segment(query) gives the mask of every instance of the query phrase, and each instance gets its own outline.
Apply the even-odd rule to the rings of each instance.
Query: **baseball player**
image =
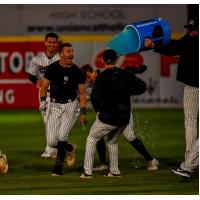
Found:
[[[38,55],[33,58],[29,66],[26,69],[27,74],[28,72],[29,80],[32,82],[36,85],[38,89],[40,89],[42,85],[42,81],[44,77],[44,74],[46,70],[47,66],[56,61],[60,60],[60,55],[59,57],[58,49],[59,39],[57,34],[53,33],[47,33],[45,37],[45,51]],[[46,147],[44,153],[42,153],[41,157],[46,159],[47,158],[55,158],[57,153],[57,150],[46,145]],[[46,129],[46,125],[45,121],[46,119],[44,115],[43,118],[45,126],[45,130]]]
[[[147,162],[147,169],[150,170],[157,170],[158,168],[158,160],[154,158],[149,154],[144,145],[135,135],[133,129],[133,120],[132,111],[131,113],[130,120],[128,125],[127,126],[127,127],[122,133],[126,140],[144,157]],[[103,137],[102,139],[97,142],[97,151],[100,159],[100,163],[92,170],[100,171],[101,170],[108,169],[108,164],[106,158],[106,150],[105,141]],[[92,87],[94,82],[96,78],[100,72],[98,71],[93,70],[93,68],[89,65],[84,65],[80,68],[84,73],[86,77],[86,86],[91,87]],[[137,68],[127,67],[124,70],[134,74],[140,73],[140,74],[144,72],[146,69],[146,65],[142,65]],[[138,91],[134,91],[133,94],[137,95],[143,93],[144,91],[140,89]]]
[[[63,43],[60,47],[60,56],[61,60],[57,61],[49,66],[46,71],[44,77],[43,85],[40,91],[40,97],[41,101],[40,108],[44,115],[46,114],[47,104],[46,100],[47,96],[47,91],[50,84],[50,99],[51,103],[46,128],[47,126],[47,144],[52,147],[57,149],[58,152],[55,165],[52,171],[52,176],[58,176],[62,175],[62,166],[67,152],[67,160],[72,166],[75,160],[75,155],[76,145],[71,145],[68,141],[69,134],[76,120],[77,114],[77,110],[80,103],[80,122],[85,124],[87,122],[86,115],[86,106],[87,102],[86,98],[85,79],[84,75],[80,69],[72,62],[74,55],[73,48],[70,43]],[[79,90],[79,100],[78,102],[77,94]]]
[[[179,62],[177,72],[177,80],[185,84],[184,91],[183,101],[184,117],[185,133],[186,137],[186,142],[185,161],[187,161],[189,156],[193,150],[197,140],[198,140],[198,133],[197,128],[199,105],[199,22],[198,18],[193,18],[195,19],[190,20],[189,24],[183,26],[187,29],[187,32],[181,39],[177,40],[171,40],[169,44],[164,46],[160,44],[152,42],[150,39],[146,39],[145,43],[145,47],[154,48],[155,51],[165,55],[172,56],[179,55]],[[177,168],[177,172],[183,171],[182,166]]]
[[[120,171],[118,167],[118,146],[117,139],[120,132],[125,132],[126,134],[129,130],[129,122],[132,121],[131,116],[131,111],[130,94],[138,92],[138,93],[145,90],[145,86],[144,82],[139,79],[134,75],[120,68],[115,67],[117,60],[117,55],[115,51],[111,49],[106,49],[103,54],[103,60],[105,65],[105,69],[96,79],[92,90],[91,97],[91,102],[94,108],[97,113],[96,119],[94,123],[91,128],[86,144],[84,164],[84,172],[79,178],[92,178],[93,165],[96,143],[101,139],[107,135],[107,141],[109,153],[110,161],[109,172],[104,176],[109,177],[121,177]]]
[[[6,155],[1,152],[1,149],[0,152],[0,173],[3,173],[4,174],[8,172],[8,163]]]

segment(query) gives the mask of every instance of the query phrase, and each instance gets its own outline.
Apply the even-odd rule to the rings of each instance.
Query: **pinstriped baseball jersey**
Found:
[[[44,78],[44,74],[46,70],[46,67],[56,61],[60,60],[60,56],[58,52],[51,58],[48,58],[45,53],[46,52],[43,52],[39,54],[33,58],[29,66],[26,68],[26,72],[34,76],[36,76],[37,80],[43,79]]]

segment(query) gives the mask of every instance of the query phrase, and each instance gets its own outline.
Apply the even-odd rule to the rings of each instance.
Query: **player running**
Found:
[[[60,47],[60,54],[61,60],[58,61],[50,65],[47,69],[45,73],[44,80],[42,87],[40,91],[40,99],[41,101],[40,108],[44,115],[46,114],[47,104],[46,100],[47,96],[47,91],[50,84],[50,102],[51,100],[49,115],[47,121],[47,144],[52,147],[57,149],[58,151],[55,165],[52,171],[52,176],[59,176],[63,174],[62,170],[62,166],[67,153],[68,153],[67,158],[68,164],[73,165],[76,146],[68,143],[68,138],[71,130],[76,120],[78,107],[80,104],[80,121],[83,125],[87,122],[86,115],[86,106],[87,102],[86,97],[85,78],[81,70],[72,62],[74,55],[73,48],[70,43],[63,43]],[[77,91],[79,91],[79,100],[78,102]]]

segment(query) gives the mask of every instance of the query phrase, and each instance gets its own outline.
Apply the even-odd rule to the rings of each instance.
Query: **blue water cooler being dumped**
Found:
[[[162,19],[163,18],[155,18],[153,19],[134,23],[126,26],[122,32],[114,37],[108,44],[108,48],[110,48],[114,50],[119,54],[117,55],[123,55],[140,51],[144,48],[144,44],[145,40],[147,37],[151,39],[154,42],[160,43],[164,45],[168,43],[170,43],[169,42],[171,38],[171,32],[170,27],[167,21]]]

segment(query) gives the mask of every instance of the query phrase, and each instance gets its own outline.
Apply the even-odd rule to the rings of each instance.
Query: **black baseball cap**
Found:
[[[108,49],[104,51],[103,54],[103,61],[106,63],[113,63],[117,60],[118,56],[116,52],[117,51],[115,51],[112,49]]]
[[[195,18],[194,19],[190,19],[188,24],[184,25],[185,28],[189,30],[199,30],[199,19]]]

